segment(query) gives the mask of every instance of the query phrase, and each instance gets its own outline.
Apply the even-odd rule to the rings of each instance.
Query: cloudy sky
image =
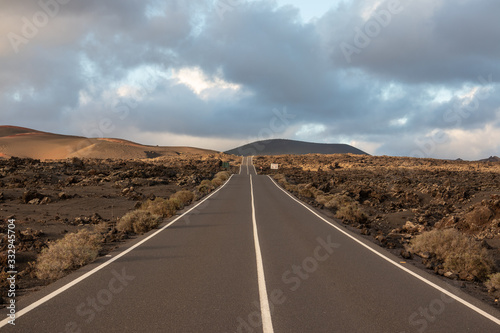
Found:
[[[332,143],[349,143],[372,154],[474,159],[500,154],[500,0],[279,0],[0,0],[0,124],[17,125],[58,133],[97,137],[119,137],[147,144],[195,146],[223,150],[258,139],[283,138]]]

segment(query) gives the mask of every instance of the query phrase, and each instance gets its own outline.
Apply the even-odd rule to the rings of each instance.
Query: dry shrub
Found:
[[[222,172],[218,172],[214,177],[214,181],[216,179],[222,180],[220,181],[224,182],[230,178],[230,173],[226,171],[220,171]]]
[[[488,279],[485,283],[485,286],[489,289],[487,290],[495,296],[495,297],[500,298],[500,273],[496,273],[491,275],[490,275]]]
[[[176,201],[157,197],[153,200],[148,200],[143,202],[139,210],[147,211],[155,215],[159,215],[167,218],[175,215],[177,208]]]
[[[336,194],[327,196],[329,199],[324,205],[325,207],[334,211],[338,210],[339,209],[343,206],[351,205],[354,204],[354,200],[351,198],[345,195],[341,194]]]
[[[314,198],[318,197],[319,196],[323,196],[325,193],[324,192],[320,190],[315,187],[311,186],[311,193],[312,193]]]
[[[110,229],[110,224],[107,222],[103,221],[93,226],[93,231],[97,233],[103,234],[107,233]]]
[[[222,172],[219,172],[214,176],[212,180],[204,179],[197,187],[195,192],[194,193],[194,199],[197,200],[209,193],[216,188],[222,185],[226,181],[230,178],[231,174],[229,172],[225,171],[220,171]]]
[[[314,196],[314,195],[311,189],[311,186],[307,184],[300,184],[297,186],[298,194],[301,196],[307,198],[313,198]]]
[[[335,216],[340,219],[350,222],[355,223],[363,223],[367,221],[367,217],[366,215],[362,210],[357,203],[353,202],[343,204],[337,211]]]
[[[315,199],[318,203],[324,206],[326,205],[326,203],[333,199],[333,195],[329,195],[321,194],[323,195],[318,195]]]
[[[210,192],[214,187],[211,181],[204,179],[197,188],[197,191],[202,194],[206,194]]]
[[[485,248],[481,247],[479,243],[471,238],[455,229],[436,230],[424,232],[416,237],[410,244],[409,250],[416,254],[427,252],[436,257],[443,265],[444,269],[456,273],[464,272],[473,276],[483,281],[491,272],[494,266],[492,259]]]
[[[318,189],[311,184],[300,184],[298,185],[297,186],[297,191],[299,195],[308,198],[315,198],[321,195],[324,195],[324,192]]]
[[[216,188],[222,185],[225,182],[222,179],[218,178],[214,178],[211,182],[211,183],[214,188]]]
[[[366,214],[363,211],[358,203],[347,195],[339,194],[331,194],[325,195],[321,190],[321,194],[318,193],[316,197],[316,201],[321,204],[326,208],[336,212],[336,217],[345,221],[355,223],[365,223],[368,219]]]
[[[49,245],[49,247],[44,249],[38,257],[36,265],[36,273],[39,279],[58,279],[65,275],[69,272],[93,261],[97,258],[101,245],[101,238],[98,234],[85,230],[81,230],[76,233],[67,234],[65,237]]]
[[[214,177],[211,182],[213,188],[216,188],[222,185],[226,181],[230,178],[230,173],[226,171],[221,171],[223,172],[218,172]]]
[[[122,217],[120,219],[115,228],[120,231],[131,232],[138,233],[139,234],[147,232],[157,227],[161,222],[161,215],[152,214],[151,212],[143,210],[136,210],[128,213]]]
[[[273,178],[280,184],[284,186],[284,185],[288,183],[286,179],[285,175],[281,174],[277,174],[273,175]]]
[[[176,207],[176,209],[181,209],[188,205],[192,203],[195,197],[194,193],[190,191],[186,190],[182,190],[177,192],[170,197],[170,199],[174,204]]]

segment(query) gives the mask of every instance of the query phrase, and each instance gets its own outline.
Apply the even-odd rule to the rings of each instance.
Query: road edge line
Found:
[[[252,217],[253,227],[254,241],[256,256],[257,269],[259,292],[260,306],[261,310],[261,314],[263,333],[274,333],[272,322],[271,313],[267,293],[263,263],[259,240],[257,226],[255,208],[255,203],[254,196],[252,175],[250,175],[251,200],[252,210]]]
[[[110,264],[133,250],[149,240],[173,224],[199,206],[223,188],[229,183],[233,175],[231,175],[229,179],[219,188],[190,209],[150,235],[114,257],[91,270],[83,275],[59,288],[35,302],[22,309],[18,312],[16,312],[16,320],[39,306],[84,280]],[[9,320],[9,317],[0,322],[0,328],[8,324]]]
[[[453,293],[430,281],[396,262],[395,262],[383,254],[372,248],[359,240],[341,228],[335,225],[321,216],[316,212],[307,206],[307,205],[296,198],[282,188],[268,175],[269,178],[277,188],[284,192],[287,195],[312,213],[316,216],[323,221],[336,229],[356,242],[372,252],[395,266],[430,286],[447,295],[474,311],[486,318],[492,321],[498,325],[500,325],[500,319],[490,314],[467,301],[461,298]]]

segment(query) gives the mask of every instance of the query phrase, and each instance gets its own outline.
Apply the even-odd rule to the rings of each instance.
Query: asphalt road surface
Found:
[[[444,283],[435,277],[410,266],[377,246],[349,232],[336,222],[324,217],[281,190],[268,176],[257,176],[250,157],[245,157],[239,174],[235,175],[218,191],[180,216],[166,222],[162,229],[150,232],[94,263],[17,302],[15,327],[4,320],[0,323],[1,332],[298,332],[496,332],[500,332],[500,316],[498,311],[460,292],[459,288]]]

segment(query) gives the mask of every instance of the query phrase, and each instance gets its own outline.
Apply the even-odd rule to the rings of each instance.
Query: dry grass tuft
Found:
[[[93,261],[97,258],[101,245],[101,236],[96,233],[91,232],[87,230],[81,230],[76,233],[67,234],[65,237],[51,244],[41,252],[37,260],[36,267],[37,278],[54,280],[62,277],[71,271],[87,264]]]
[[[348,196],[341,194],[336,193],[338,194],[324,196],[323,195],[322,200],[327,202],[324,203],[325,208],[332,209],[330,210],[336,211],[340,209],[341,207],[345,206],[349,206],[355,204],[354,200]]]
[[[198,185],[197,190],[200,193],[204,195],[207,194],[214,189],[214,184],[209,180],[205,179]]]
[[[367,216],[356,202],[349,202],[351,203],[346,203],[341,206],[338,209],[335,216],[340,219],[350,222],[355,223],[365,223],[367,220]]]
[[[159,215],[163,217],[168,218],[176,214],[176,203],[175,201],[158,197],[153,200],[148,200],[142,203],[142,204],[138,210],[147,211],[155,215]]]
[[[221,171],[223,172],[218,172],[211,181],[211,184],[213,188],[216,188],[222,185],[226,181],[230,178],[230,173],[226,171]]]
[[[310,185],[306,184],[299,184],[297,187],[297,191],[298,195],[307,198],[314,198],[314,194]]]
[[[215,178],[211,180],[212,187],[215,188],[216,188],[222,185],[225,182],[221,179],[219,178]]]
[[[485,283],[485,286],[489,289],[487,290],[495,296],[495,297],[500,298],[500,273],[496,273],[491,275],[490,275],[488,279]]]
[[[174,204],[176,209],[178,210],[182,209],[192,203],[195,197],[194,193],[190,191],[184,190],[177,192],[170,197],[170,199]]]
[[[280,185],[284,186],[288,183],[286,179],[285,175],[281,174],[276,174],[272,176]]]
[[[322,195],[318,195],[315,199],[319,204],[325,206],[327,202],[329,202],[332,198],[333,200],[333,195],[329,195],[323,194]]]
[[[162,219],[160,215],[153,214],[149,211],[141,210],[134,210],[121,217],[115,228],[120,231],[131,232],[135,233],[140,234],[147,232],[155,228],[160,224]]]
[[[417,254],[427,252],[435,257],[442,262],[444,269],[457,274],[463,273],[467,273],[480,280],[484,281],[491,272],[494,267],[493,261],[485,248],[481,247],[480,243],[455,229],[446,229],[444,230],[434,230],[422,233],[415,238],[410,244],[409,250]]]
[[[221,182],[224,182],[230,178],[230,173],[226,171],[221,171],[223,172],[218,172],[214,177],[214,179],[219,179],[223,181]]]

